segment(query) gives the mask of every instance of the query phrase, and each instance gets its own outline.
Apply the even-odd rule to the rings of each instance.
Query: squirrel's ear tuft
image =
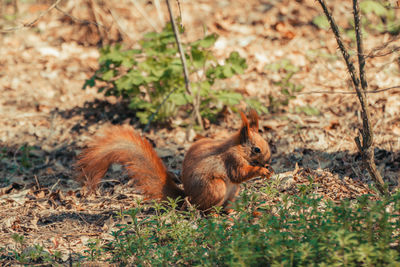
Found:
[[[256,132],[258,132],[259,126],[259,120],[257,112],[253,109],[251,109],[249,113],[249,125],[252,130]]]
[[[240,112],[241,117],[242,121],[242,125],[239,134],[241,144],[242,143],[244,143],[248,141],[250,137],[250,127],[248,119],[246,117],[243,112]]]

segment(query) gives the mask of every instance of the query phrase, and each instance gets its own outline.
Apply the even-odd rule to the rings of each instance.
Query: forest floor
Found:
[[[81,187],[74,179],[75,173],[73,167],[77,156],[88,140],[102,128],[112,124],[130,124],[140,131],[141,127],[133,113],[115,97],[103,97],[95,88],[82,90],[82,86],[98,67],[98,43],[113,43],[120,37],[127,47],[134,45],[147,32],[161,29],[168,17],[165,9],[157,10],[152,1],[139,1],[145,12],[145,17],[128,1],[109,1],[108,7],[96,6],[97,17],[90,12],[89,1],[81,0],[53,9],[29,28],[18,26],[33,20],[50,6],[45,4],[21,4],[17,19],[0,21],[2,29],[17,28],[7,33],[0,34],[0,247],[14,246],[13,234],[23,235],[28,244],[40,244],[50,250],[61,250],[67,259],[71,253],[83,254],[89,240],[93,238],[111,239],[110,233],[118,220],[112,216],[116,212],[133,207],[140,195],[129,183],[119,168],[113,168],[101,185],[98,194],[83,198],[80,193]],[[256,97],[268,107],[271,98],[278,100],[285,98],[278,83],[285,78],[286,73],[273,71],[267,66],[286,60],[297,70],[289,82],[304,87],[287,106],[281,105],[276,112],[261,115],[261,128],[272,149],[272,163],[279,190],[296,194],[299,190],[292,184],[311,184],[310,178],[319,185],[312,191],[332,200],[351,199],[366,193],[374,194],[368,174],[361,166],[354,139],[362,125],[357,97],[353,92],[349,76],[332,33],[313,24],[313,20],[323,13],[315,0],[233,1],[202,1],[181,1],[182,21],[186,29],[183,40],[196,40],[204,35],[204,31],[218,34],[219,38],[213,50],[217,57],[225,57],[236,50],[247,60],[248,68],[244,74],[226,81],[218,87],[240,92],[246,97]],[[400,176],[400,88],[368,95],[375,138],[374,142],[377,167],[392,191],[397,190]],[[170,169],[178,172],[184,155],[191,143],[187,139],[187,129],[175,125],[173,120],[168,128],[154,126],[146,136],[156,144],[156,150]],[[366,68],[370,91],[400,85],[400,64],[398,51],[382,56],[368,57]],[[237,130],[240,125],[240,118],[237,113],[231,112],[216,124],[210,124],[201,134],[212,137],[224,136]],[[394,37],[388,33],[368,31],[364,38],[366,51],[384,53],[394,45],[400,45],[398,39],[382,50],[373,50]],[[328,1],[343,29],[349,28],[352,15],[350,1]],[[345,39],[348,48],[354,50],[355,44],[347,35]],[[265,181],[257,179],[248,183],[262,186]],[[12,13],[11,7],[7,6],[3,13]],[[107,31],[98,24],[109,25]],[[290,183],[283,185],[285,178]]]

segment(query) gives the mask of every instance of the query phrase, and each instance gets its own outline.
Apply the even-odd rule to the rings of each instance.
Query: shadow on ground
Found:
[[[127,122],[130,124],[137,122],[135,111],[128,107],[129,103],[126,101],[119,101],[114,104],[106,100],[95,99],[94,101],[87,102],[81,107],[75,107],[71,109],[67,110],[60,110],[56,109],[52,111],[53,115],[55,113],[66,119],[70,119],[76,116],[81,116],[82,118],[71,130],[80,133],[84,130],[87,130],[91,125],[100,124],[105,122],[109,122],[113,124],[122,124],[123,122]]]
[[[297,163],[298,167],[313,169],[325,169],[333,174],[337,174],[342,178],[346,176],[358,180],[366,182],[368,179],[368,174],[365,168],[362,167],[360,153],[351,153],[348,151],[327,152],[318,150],[313,150],[306,148],[299,148],[290,154],[272,155],[272,165],[277,173],[292,171],[295,167]],[[400,151],[393,152],[378,148],[375,148],[375,162],[385,181],[392,187],[398,185],[400,177]]]

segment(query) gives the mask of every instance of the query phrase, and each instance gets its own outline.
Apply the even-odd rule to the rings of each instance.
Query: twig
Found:
[[[128,38],[130,42],[131,40],[132,42],[132,39],[123,28],[121,25],[121,23],[119,21],[119,17],[113,12],[111,8],[108,8],[108,10],[110,14],[115,22],[116,25],[118,29],[121,34],[122,35]]]
[[[356,73],[355,68],[352,61],[351,61],[350,57],[341,38],[338,27],[336,23],[328,10],[324,0],[318,0],[318,1],[322,7],[325,14],[330,24],[332,30],[334,34],[340,50],[342,54],[344,59],[353,83],[357,88],[359,85],[359,81],[355,73]]]
[[[90,1],[91,5],[90,11],[92,12],[94,19],[95,17],[96,26],[100,39],[101,44],[103,44],[103,42],[105,35],[101,28],[98,26],[97,26],[100,19],[98,14],[96,10],[97,8],[96,4],[94,0],[92,0]]]
[[[199,103],[200,103],[197,99],[193,94],[191,89],[187,67],[185,54],[182,47],[179,35],[179,31],[177,29],[175,21],[170,4],[169,0],[165,0],[168,8],[170,19],[175,37],[179,52],[182,65],[185,83],[185,87],[188,94],[192,97],[193,101],[193,103],[194,113],[198,123],[203,130],[203,125],[201,116],[199,110]]]
[[[34,176],[38,190],[39,189],[40,191],[41,187],[41,186],[38,180],[37,175],[34,175]]]
[[[0,30],[0,32],[7,33],[7,32],[11,32],[24,28],[28,27],[27,28],[31,27],[39,20],[53,9],[62,1],[60,0],[56,0],[49,8],[40,14],[37,18],[32,21],[28,23],[24,23],[23,25],[6,29],[4,30]]]
[[[399,50],[400,50],[400,47],[392,47],[390,51],[380,54],[378,53],[382,50],[388,47],[389,44],[400,39],[400,35],[396,35],[398,36],[394,36],[389,40],[380,46],[373,49],[372,49],[366,57],[367,58],[382,57],[390,54]]]
[[[164,15],[160,4],[160,0],[154,0],[154,2],[156,9],[158,17],[160,24],[160,25],[164,25]]]
[[[179,12],[180,24],[181,28],[183,28],[183,21],[180,2],[179,0],[176,0]]]
[[[308,92],[302,92],[296,93],[296,95],[300,95],[317,94],[357,94],[357,92],[341,91],[310,91]],[[386,91],[394,89],[400,88],[400,84],[399,86],[395,86],[382,89],[364,91],[364,93],[377,93]]]
[[[63,10],[58,6],[56,6],[55,9],[60,12],[65,16],[69,17],[70,18],[74,21],[84,24],[92,24],[98,27],[102,27],[106,29],[107,32],[109,28],[100,23],[87,20],[80,19],[74,16]]]
[[[59,178],[56,183],[51,187],[49,191],[52,193],[56,186],[59,184],[60,180]]]
[[[362,156],[364,166],[366,167],[371,177],[374,181],[378,189],[382,194],[387,195],[388,191],[384,184],[383,180],[376,168],[374,160],[374,151],[372,146],[373,140],[373,135],[367,101],[365,91],[367,91],[367,84],[365,76],[365,58],[363,54],[363,47],[360,23],[360,13],[358,0],[353,0],[353,6],[355,25],[357,44],[359,68],[359,78],[357,77],[355,68],[346,49],[345,48],[340,35],[337,25],[334,20],[329,11],[324,0],[318,0],[328,20],[346,64],[348,70],[361,105],[362,113],[363,127],[360,131],[362,135],[362,146],[359,135],[354,139]]]
[[[137,0],[131,0],[131,1],[135,7],[146,21],[153,29],[154,31],[158,32],[159,29],[158,29],[157,25],[153,23],[153,22],[146,13],[142,6],[140,6]]]

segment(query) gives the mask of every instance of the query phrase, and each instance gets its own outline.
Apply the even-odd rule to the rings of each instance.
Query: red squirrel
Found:
[[[259,134],[258,117],[256,111],[250,110],[248,118],[241,112],[242,125],[239,131],[226,140],[216,140],[208,138],[203,138],[195,142],[189,149],[184,158],[181,179],[183,186],[183,191],[174,181],[174,175],[169,172],[148,141],[142,137],[130,127],[114,126],[105,130],[104,135],[94,138],[82,152],[77,163],[79,173],[78,180],[85,183],[93,191],[112,163],[118,163],[123,165],[138,187],[148,199],[162,199],[182,197],[188,197],[189,202],[204,212],[215,206],[222,206],[225,210],[238,193],[240,188],[240,183],[259,176],[267,178],[271,178],[272,172],[267,167],[270,160],[270,150],[267,141]]]

